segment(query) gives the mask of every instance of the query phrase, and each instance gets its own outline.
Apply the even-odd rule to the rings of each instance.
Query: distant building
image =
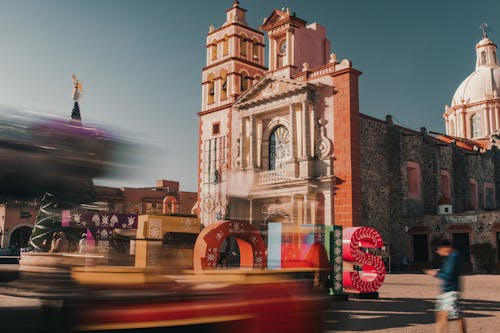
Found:
[[[29,237],[33,228],[39,206],[35,201],[6,201],[0,205],[0,248],[6,249],[10,247],[18,249],[28,246]]]
[[[197,192],[192,192],[180,191],[179,182],[167,180],[158,180],[155,187],[135,188],[130,188],[126,187],[120,188],[100,186],[95,186],[96,198],[96,203],[82,206],[87,208],[118,213],[141,214],[160,214],[164,213],[191,214],[191,210],[196,202]],[[10,200],[6,199],[4,203],[0,205],[0,248],[4,249],[11,246],[17,249],[26,247],[35,222],[39,207],[39,203],[32,201],[28,201]]]
[[[124,187],[119,188],[100,186],[95,186],[96,194],[96,201],[103,204],[104,209],[117,213],[140,214],[148,214],[152,215],[166,213],[191,214],[191,210],[196,202],[197,192],[192,192],[180,191],[179,186],[179,182],[167,180],[158,180],[155,187],[135,188]]]

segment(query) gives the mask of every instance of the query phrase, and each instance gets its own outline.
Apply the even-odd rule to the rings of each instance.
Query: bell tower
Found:
[[[304,67],[309,68],[316,68],[328,64],[330,53],[330,43],[326,37],[326,29],[322,26],[316,23],[306,25],[306,21],[299,18],[286,7],[281,10],[274,10],[269,17],[265,19],[262,26],[263,30],[267,31],[269,40],[269,68],[275,75],[290,78],[294,75],[302,71]]]
[[[239,6],[239,2],[235,1],[231,7],[226,12],[226,21],[218,28],[210,26],[206,41],[206,65],[202,71],[202,101],[201,110],[198,114],[199,118],[199,144],[198,195],[197,212],[205,225],[225,219],[228,201],[227,192],[227,174],[230,168],[230,154],[232,108],[233,102],[262,77],[267,69],[264,65],[264,33],[250,27],[246,21],[246,10]]]

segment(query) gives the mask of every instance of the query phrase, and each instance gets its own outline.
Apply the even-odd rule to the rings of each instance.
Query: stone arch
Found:
[[[172,213],[176,213],[177,211],[177,204],[178,206],[177,200],[174,196],[168,195],[163,200],[163,208],[162,210],[163,214]]]
[[[266,251],[264,242],[258,230],[248,222],[244,221],[225,221],[212,224],[204,228],[198,236],[194,247],[193,264],[194,270],[215,269],[218,261],[220,247],[223,241],[229,236],[234,236],[240,246],[240,262],[253,262],[253,267],[262,269],[266,267],[267,263]],[[243,246],[242,241],[251,246]]]
[[[10,232],[9,239],[9,246],[14,245],[20,248],[23,247],[27,247],[29,242],[28,228],[30,230],[29,235],[33,231],[33,225],[29,224],[19,224],[14,227]],[[18,242],[18,244],[14,243]]]

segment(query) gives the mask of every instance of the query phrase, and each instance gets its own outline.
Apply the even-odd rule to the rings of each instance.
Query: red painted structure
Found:
[[[226,221],[212,224],[202,230],[197,239],[194,247],[193,264],[194,270],[212,269],[216,268],[218,260],[220,248],[224,240],[230,236],[234,236],[238,243],[240,251],[240,266],[245,266],[252,262],[254,268],[265,268],[267,264],[266,248],[259,231],[248,222],[244,221]]]

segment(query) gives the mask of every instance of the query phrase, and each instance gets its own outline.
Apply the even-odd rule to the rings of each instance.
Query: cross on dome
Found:
[[[480,26],[480,28],[482,31],[483,38],[487,38],[488,36],[487,37],[488,24],[485,22],[483,22]]]

